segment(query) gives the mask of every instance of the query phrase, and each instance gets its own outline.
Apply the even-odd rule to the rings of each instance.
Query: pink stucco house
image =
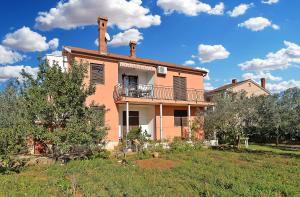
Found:
[[[98,35],[99,50],[91,50],[68,46],[65,46],[63,53],[69,62],[73,58],[78,62],[83,61],[89,64],[89,74],[86,82],[95,84],[96,88],[96,93],[88,98],[87,103],[94,101],[99,104],[104,104],[108,110],[105,116],[105,124],[110,128],[107,138],[109,142],[107,148],[112,148],[117,145],[120,139],[124,139],[126,135],[131,128],[139,126],[150,135],[153,140],[171,139],[175,137],[187,138],[191,132],[190,122],[196,115],[197,111],[203,111],[205,107],[212,104],[204,100],[204,84],[203,79],[207,73],[206,71],[180,65],[137,57],[137,45],[134,41],[130,42],[129,55],[122,55],[109,53],[107,45],[106,32],[108,19],[104,17],[98,17],[98,23],[99,37]],[[200,140],[204,136],[203,131],[197,131],[197,136]]]

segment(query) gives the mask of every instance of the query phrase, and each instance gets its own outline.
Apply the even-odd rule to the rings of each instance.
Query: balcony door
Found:
[[[138,76],[126,75],[122,75],[122,79],[123,85],[128,86],[126,87],[137,85],[138,83]]]
[[[174,76],[173,79],[173,88],[174,100],[187,100],[187,95],[186,78],[184,77],[180,77]]]
[[[138,76],[126,75],[122,75],[122,83],[125,90],[125,92],[126,96],[135,97],[136,97],[138,85]]]

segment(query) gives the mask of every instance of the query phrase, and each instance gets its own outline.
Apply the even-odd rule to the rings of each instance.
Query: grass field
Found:
[[[133,160],[125,167],[113,159],[109,160],[98,159],[83,161],[75,161],[71,162],[66,165],[55,165],[48,167],[37,167],[27,168],[18,174],[0,175],[0,196],[300,196],[300,152],[298,148],[286,150],[269,146],[251,145],[247,152],[239,152],[210,150],[206,149],[182,153],[173,153],[162,156],[162,159],[174,161],[173,168],[167,169],[159,169],[151,168],[151,165],[144,168],[138,167]]]

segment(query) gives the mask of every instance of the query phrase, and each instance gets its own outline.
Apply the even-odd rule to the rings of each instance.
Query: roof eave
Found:
[[[134,57],[120,55],[114,54],[109,54],[111,53],[106,54],[102,54],[98,53],[95,51],[86,49],[82,49],[74,47],[68,46],[64,46],[63,49],[64,50],[69,53],[76,53],[90,55],[99,57],[116,59],[121,60],[129,61],[138,62],[146,64],[150,64],[156,66],[160,65],[163,66],[180,70],[184,70],[201,74],[204,78],[206,76],[208,72],[204,70],[186,67],[187,66],[173,64],[171,63],[163,62],[156,60],[150,60],[142,58],[138,58]]]

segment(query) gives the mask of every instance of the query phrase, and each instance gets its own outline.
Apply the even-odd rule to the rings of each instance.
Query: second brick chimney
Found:
[[[107,42],[106,38],[107,24],[108,19],[105,17],[98,17],[98,46],[99,50],[98,48],[100,54],[107,54]]]
[[[261,87],[266,88],[266,79],[265,78],[261,78]]]
[[[136,57],[136,47],[137,43],[135,41],[131,41],[129,42],[130,50],[130,57]]]

